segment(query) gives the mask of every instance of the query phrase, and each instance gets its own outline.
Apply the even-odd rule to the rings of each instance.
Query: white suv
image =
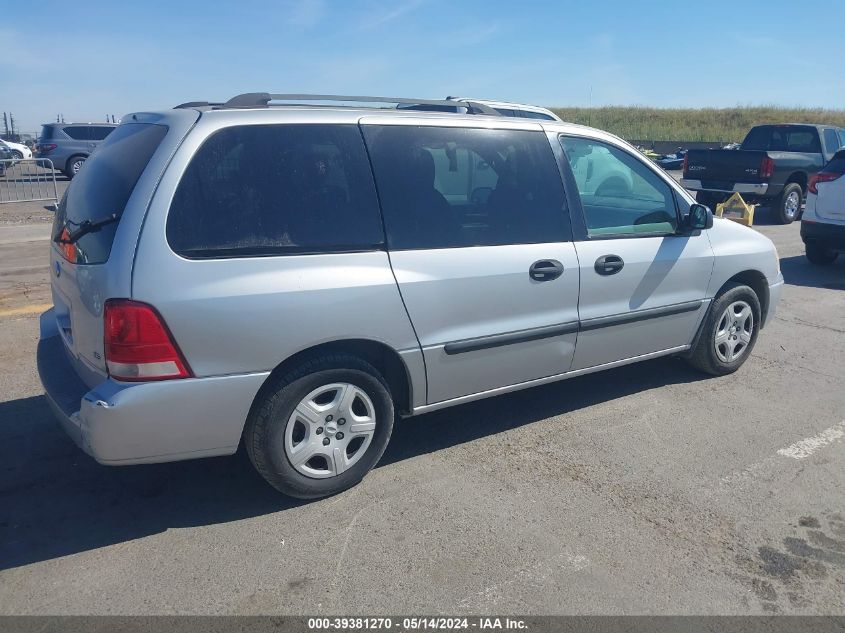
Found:
[[[805,244],[806,255],[810,262],[819,265],[829,265],[835,261],[839,253],[845,252],[845,177],[845,149],[840,149],[823,169],[811,177],[808,183],[808,191],[805,210],[802,217],[801,236]]]

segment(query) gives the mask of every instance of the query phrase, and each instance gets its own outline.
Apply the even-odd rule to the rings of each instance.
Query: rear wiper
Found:
[[[90,233],[98,231],[101,227],[118,221],[121,217],[117,214],[114,214],[97,220],[85,220],[73,231],[68,234],[67,238],[57,240],[59,243],[72,244],[76,242],[82,237]]]

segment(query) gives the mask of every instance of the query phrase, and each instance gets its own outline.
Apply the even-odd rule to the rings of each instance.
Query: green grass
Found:
[[[639,107],[608,106],[592,108],[572,107],[556,107],[550,108],[565,121],[587,125],[608,131],[625,139],[657,141],[667,140],[740,142],[751,127],[758,124],[795,122],[828,124],[845,127],[845,110],[786,108],[768,106],[752,107],[689,109],[670,109]]]

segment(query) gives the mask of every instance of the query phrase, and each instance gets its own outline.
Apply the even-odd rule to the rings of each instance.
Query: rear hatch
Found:
[[[687,165],[683,177],[690,179],[701,180],[703,189],[719,189],[730,191],[735,183],[755,183],[766,182],[767,178],[762,178],[760,172],[763,160],[767,155],[766,151],[743,150],[702,150],[690,149],[687,155]]]
[[[90,384],[107,375],[103,347],[103,303],[114,294],[129,296],[128,283],[115,281],[129,278],[121,268],[131,265],[131,257],[110,257],[129,200],[140,178],[168,131],[167,125],[148,123],[128,123],[117,127],[88,159],[69,187],[58,208],[53,227],[51,257],[51,284],[58,329],[70,353],[84,364],[83,378]],[[135,243],[136,239],[120,240],[124,246]]]

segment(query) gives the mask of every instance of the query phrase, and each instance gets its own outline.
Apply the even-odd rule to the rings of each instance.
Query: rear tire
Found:
[[[86,159],[84,156],[76,156],[69,159],[66,168],[64,172],[68,179],[73,179],[74,176],[78,174],[79,171],[84,163]]]
[[[805,245],[805,253],[808,260],[813,264],[819,266],[826,266],[831,264],[838,258],[838,253],[829,249],[825,248],[819,244],[810,242]]]
[[[302,499],[313,499],[335,494],[356,485],[379,461],[390,439],[394,418],[394,406],[386,381],[372,365],[356,357],[343,354],[330,354],[316,357],[274,379],[263,388],[249,414],[244,433],[244,441],[249,457],[257,471],[275,488],[286,495]],[[353,398],[344,406],[344,394],[349,387]],[[372,420],[373,429],[368,433],[365,428],[371,424],[364,420]]]
[[[775,218],[780,224],[789,224],[800,217],[804,196],[801,186],[796,183],[788,183],[778,197],[774,201],[773,207]]]
[[[714,300],[701,326],[701,331],[692,353],[687,360],[696,369],[715,376],[727,375],[738,370],[750,355],[756,342],[761,320],[760,302],[755,292],[748,286],[730,281]]]

